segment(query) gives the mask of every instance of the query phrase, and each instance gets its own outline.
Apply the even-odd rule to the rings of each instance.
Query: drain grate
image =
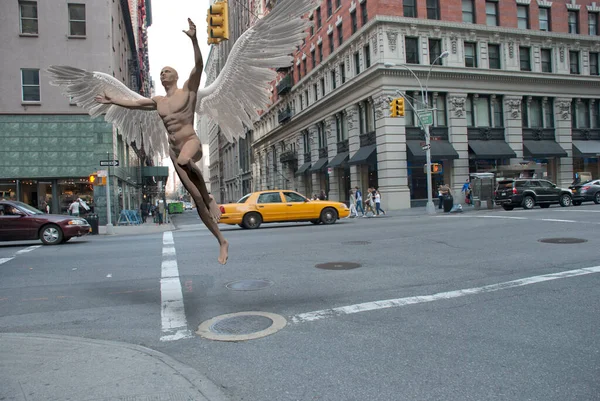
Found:
[[[225,285],[227,289],[238,291],[251,291],[258,290],[269,287],[269,286],[274,285],[272,281],[264,279],[249,279],[247,280],[241,280],[228,283]]]
[[[210,329],[213,333],[219,334],[232,335],[253,334],[269,328],[273,323],[272,319],[264,316],[256,315],[249,315],[247,316],[237,316],[224,319],[218,321],[211,326]]]
[[[371,244],[371,241],[362,241],[358,240],[356,241],[352,241],[342,242],[342,245],[367,245]]]
[[[541,239],[538,241],[543,243],[560,244],[570,244],[583,243],[588,241],[586,239],[576,238],[547,238],[545,239]]]
[[[328,263],[324,263],[315,265],[316,268],[330,270],[347,270],[354,269],[362,266],[358,263],[348,262],[330,262]]]

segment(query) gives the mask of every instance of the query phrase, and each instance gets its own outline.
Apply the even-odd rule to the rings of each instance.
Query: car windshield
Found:
[[[247,194],[237,201],[237,203],[245,203],[247,201],[251,194]]]
[[[18,207],[27,211],[29,215],[30,214],[34,214],[35,215],[40,214],[44,214],[43,212],[29,205],[22,202],[15,202],[15,203]]]

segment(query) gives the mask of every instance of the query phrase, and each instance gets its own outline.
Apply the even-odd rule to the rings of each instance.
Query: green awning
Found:
[[[567,157],[567,153],[558,143],[553,140],[523,140],[524,157],[543,158]]]
[[[475,159],[498,159],[515,158],[516,154],[505,141],[499,140],[469,140],[468,145],[476,156]]]
[[[573,154],[575,157],[592,158],[598,158],[600,154],[600,141],[596,140],[572,140],[573,150]]]
[[[329,164],[329,167],[336,168],[342,166],[349,158],[349,152],[341,152],[336,155]]]
[[[446,160],[459,158],[458,154],[452,145],[446,140],[436,140],[431,142],[431,149],[430,151],[432,160]],[[411,161],[426,161],[426,152],[422,148],[421,143],[424,141],[412,140],[406,141],[407,149],[407,158]]]
[[[363,164],[368,164],[369,160],[374,153],[376,156],[376,145],[367,145],[369,146],[361,147],[350,159],[348,164],[352,165]]]
[[[311,167],[310,171],[313,172],[317,172],[322,170],[326,167],[328,162],[328,158],[326,157],[322,158],[321,158]]]
[[[148,177],[167,178],[169,175],[169,169],[168,167],[158,166],[144,166],[142,170],[142,176],[144,177]]]
[[[307,162],[302,165],[301,166],[296,173],[296,175],[300,175],[305,173],[311,166],[311,162]]]

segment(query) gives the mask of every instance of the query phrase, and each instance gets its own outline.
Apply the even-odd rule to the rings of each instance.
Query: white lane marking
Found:
[[[538,219],[542,221],[557,222],[575,223],[578,221],[572,220],[554,219]]]
[[[352,314],[367,311],[404,306],[409,305],[451,299],[470,295],[474,295],[492,292],[559,279],[596,273],[600,273],[600,266],[591,267],[536,276],[479,287],[470,288],[433,294],[434,295],[417,296],[369,302],[298,314],[290,318],[293,323],[301,323],[319,320],[329,317]]]
[[[488,218],[492,218],[505,219],[524,220],[528,220],[528,218],[524,217],[506,216],[494,216],[488,215],[490,216],[477,216],[475,217]]]
[[[27,248],[17,251],[12,257],[6,258],[0,258],[0,265],[12,260],[13,259],[18,255],[30,252],[40,247],[41,247],[41,245],[37,245],[35,246],[31,246]]]
[[[112,274],[107,274],[106,278],[107,277],[108,278],[112,278]]]
[[[187,320],[185,314],[181,284],[177,264],[173,235],[171,231],[168,231],[163,234],[163,258],[161,266],[161,311],[162,335],[159,341],[173,341],[192,337],[192,333],[188,328]]]
[[[589,213],[600,213],[600,210],[576,210],[562,209],[558,209],[558,211],[565,212],[572,212]]]

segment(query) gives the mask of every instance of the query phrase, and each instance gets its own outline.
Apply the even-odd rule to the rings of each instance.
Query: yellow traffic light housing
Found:
[[[392,99],[390,103],[390,113],[391,117],[396,117],[398,116],[396,107],[397,99]]]
[[[405,101],[403,97],[399,97],[401,98],[396,99],[397,103],[397,114],[400,116],[404,117],[405,115]]]
[[[98,177],[97,178],[97,173],[96,173],[89,175],[89,181],[93,186],[96,182]]]
[[[208,11],[207,22],[208,44],[215,44],[219,43],[223,40],[227,40],[229,37],[228,14],[228,5],[227,0],[222,0],[211,5]]]

